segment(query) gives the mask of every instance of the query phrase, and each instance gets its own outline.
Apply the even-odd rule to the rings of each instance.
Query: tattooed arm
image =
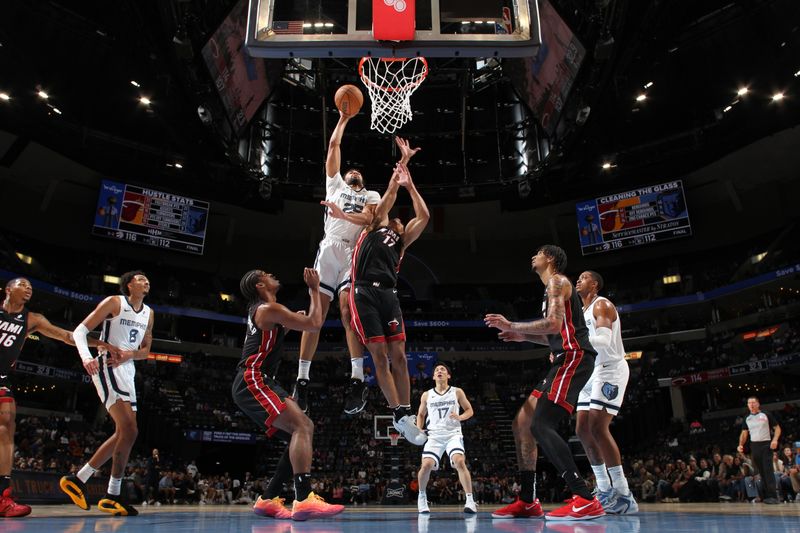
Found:
[[[547,295],[548,299],[547,310],[547,315],[542,319],[530,322],[510,322],[501,315],[490,314],[485,316],[485,322],[488,326],[497,328],[503,331],[509,331],[529,335],[545,335],[559,333],[564,319],[566,302],[570,298],[572,289],[569,280],[561,274],[557,274],[550,279],[547,285]]]

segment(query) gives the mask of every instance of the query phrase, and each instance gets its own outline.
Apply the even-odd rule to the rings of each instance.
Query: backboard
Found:
[[[249,0],[247,32],[245,43],[251,56],[272,58],[377,57],[519,57],[534,56],[540,43],[540,30],[537,4],[535,0],[415,0],[415,32],[413,41],[376,41],[373,35],[373,0]],[[402,0],[383,0],[388,6]]]

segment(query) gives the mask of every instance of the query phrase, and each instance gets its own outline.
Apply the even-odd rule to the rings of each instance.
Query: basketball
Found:
[[[335,94],[335,105],[344,116],[349,117],[355,116],[359,111],[363,103],[363,95],[359,88],[354,85],[348,84],[340,87]]]

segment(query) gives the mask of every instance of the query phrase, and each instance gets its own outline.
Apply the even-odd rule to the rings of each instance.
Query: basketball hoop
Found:
[[[410,98],[424,80],[428,73],[428,65],[425,57],[403,58],[384,58],[362,57],[359,63],[359,74],[368,91],[372,103],[371,122],[371,128],[381,133],[393,133],[407,122],[413,119],[410,102]]]
[[[400,438],[401,437],[400,433],[391,432],[387,435],[389,436],[390,444],[392,446],[397,446]]]

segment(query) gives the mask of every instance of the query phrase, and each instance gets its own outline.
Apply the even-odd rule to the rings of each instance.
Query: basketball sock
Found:
[[[275,472],[266,489],[264,496],[265,499],[271,499],[281,495],[284,483],[287,483],[292,480],[292,468],[289,455],[289,447],[287,446],[284,451],[277,464]]]
[[[0,476],[0,495],[1,495],[3,491],[11,486],[11,477],[9,476]]]
[[[608,469],[614,488],[621,494],[626,496],[630,494],[629,487],[626,478],[624,474],[622,465],[617,465],[619,466],[609,467]]]
[[[308,496],[311,491],[311,473],[302,473],[294,475],[295,500],[299,501],[303,501],[308,498]]]
[[[119,496],[121,492],[121,484],[122,478],[114,478],[112,475],[109,480],[108,487],[108,494],[114,496]]]
[[[597,465],[590,465],[593,471],[596,479],[597,485],[598,490],[603,492],[607,491],[611,488],[612,484],[607,472],[605,464],[601,464]],[[614,483],[615,488],[617,483]]]
[[[521,500],[527,503],[533,503],[536,499],[536,472],[531,470],[524,471],[520,471],[521,487],[519,497]]]
[[[410,406],[399,405],[393,409],[393,414],[395,422],[399,422],[403,417],[411,414]]]
[[[86,483],[98,470],[94,468],[87,462],[78,472],[76,475],[82,483]]]
[[[297,378],[298,380],[302,379],[309,380],[309,376],[311,361],[302,360],[299,360]]]
[[[350,358],[351,366],[351,378],[359,380],[364,382],[363,362],[363,358]]]

